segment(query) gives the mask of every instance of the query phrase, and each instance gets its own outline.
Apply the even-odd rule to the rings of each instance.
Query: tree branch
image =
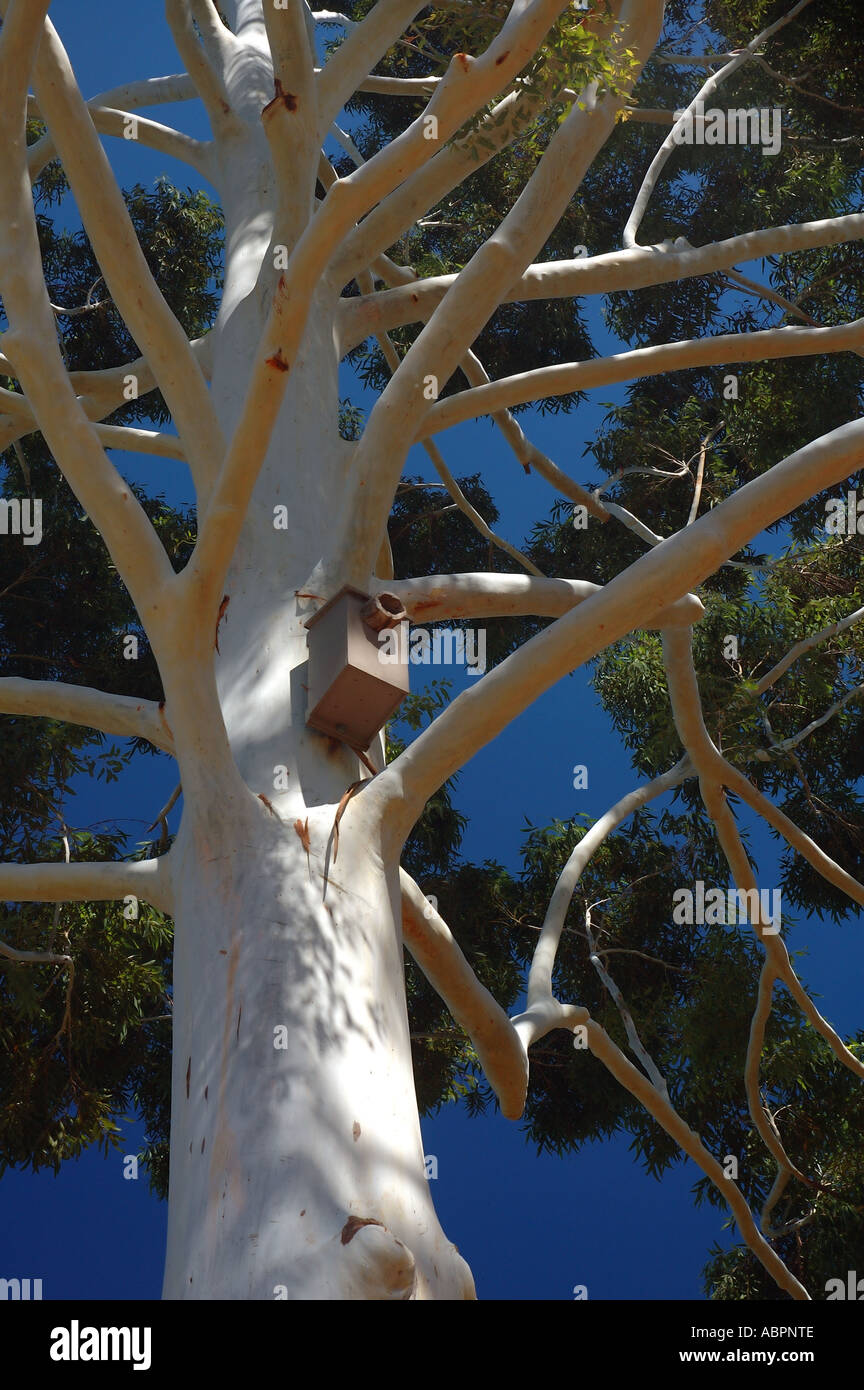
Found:
[[[590,907],[586,909],[585,930],[588,940],[590,954],[589,959],[605,988],[612,998],[625,1029],[631,1051],[638,1059],[656,1091],[662,1096],[669,1100],[668,1086],[664,1077],[642,1042],[632,1016],[620,989],[601,961],[592,936]]]
[[[186,451],[178,436],[169,433],[95,423],[93,427],[96,436],[105,448],[115,448],[129,452],[141,452],[150,455],[187,461]]]
[[[94,423],[117,409],[125,401],[127,383],[131,377],[137,382],[137,396],[145,395],[156,387],[153,375],[142,357],[120,367],[89,372],[71,372],[69,377],[87,418]],[[167,457],[185,459],[185,449],[177,436],[129,427],[104,425],[95,423],[94,434],[105,446],[148,452]],[[41,431],[31,404],[25,395],[1,389],[0,404],[12,419],[7,422],[0,414],[0,449],[5,448],[30,433]],[[210,375],[210,339],[208,335],[189,344],[206,378]],[[14,378],[16,370],[10,361],[0,355],[0,369]]]
[[[589,1048],[631,1095],[638,1099],[688,1156],[692,1158],[713,1182],[732,1210],[742,1235],[749,1248],[779,1286],[798,1301],[810,1301],[806,1290],[791,1273],[758,1229],[745,1199],[733,1181],[727,1177],[722,1167],[706,1148],[703,1142],[651,1083],[620,1050],[596,1022],[590,1019],[585,1024]]]
[[[78,88],[66,54],[50,22],[46,22],[33,77],[39,103],[59,151],[83,221],[112,298],[152,368],[186,448],[196,486],[204,489],[215,462],[221,458],[225,447],[206,384],[183,331],[156,284],[143,253],[122,196]]]
[[[224,80],[210,60],[195,33],[188,0],[165,0],[165,14],[177,49],[203,103],[215,135],[226,138],[237,125],[237,118],[232,110]]]
[[[421,385],[430,373],[441,388],[507,292],[557,224],[591,162],[614,128],[616,115],[656,41],[662,18],[662,0],[623,0],[621,26],[629,48],[638,56],[622,94],[609,94],[597,101],[596,84],[584,93],[584,110],[575,105],[552,137],[540,161],[507,216],[461,272],[443,304],[433,314],[374,407],[358,450],[357,465],[363,480],[363,490],[353,516],[348,551],[356,559],[352,582],[362,582],[375,560],[368,552],[370,537],[379,537],[398,481],[405,441],[413,438],[427,409]],[[497,63],[496,49],[506,32],[506,27],[474,67],[473,73],[491,58]],[[511,40],[510,56],[499,70],[503,73],[512,60],[516,42]],[[522,14],[527,17],[543,0],[535,0]]]
[[[705,729],[691,647],[691,634],[684,629],[663,634],[664,658],[672,710],[679,736],[699,775],[705,807],[714,824],[717,836],[737,888],[747,893],[749,902],[756,902],[754,932],[761,941],[776,976],[782,980],[812,1026],[825,1038],[840,1061],[864,1080],[864,1064],[851,1053],[837,1033],[818,1011],[798,979],[776,925],[764,918],[755,877],[723,789],[724,771],[717,763],[723,761]]]
[[[425,213],[440,202],[445,195],[513,142],[543,105],[539,97],[532,92],[516,91],[505,96],[484,119],[476,133],[440,148],[424,166],[415,172],[381,202],[345,240],[334,257],[332,277],[341,285],[350,281],[381,252],[393,244]]]
[[[542,572],[522,552],[492,531],[478,511],[471,504],[448,468],[436,443],[428,438],[421,443],[454,503],[483,537],[503,550],[530,572],[539,576]],[[398,370],[399,358],[395,348],[388,336],[384,334],[377,338],[379,347],[391,372]],[[360,276],[361,287],[371,277],[367,271]]]
[[[24,387],[50,449],[63,464],[64,471],[79,500],[98,527],[144,623],[154,624],[160,598],[175,576],[165,550],[136,498],[109,462],[75,396],[57,345],[55,323],[44,282],[34,211],[26,172],[25,83],[41,34],[30,26],[25,45],[17,45],[22,33],[20,5],[7,6],[7,17],[0,35],[0,87],[5,99],[0,102],[0,135],[6,156],[0,163],[0,200],[8,213],[10,234],[0,248],[0,277],[4,306],[11,327],[3,342],[5,354],[14,358],[16,375]],[[36,70],[44,60],[46,44],[44,30]]]
[[[12,677],[0,679],[0,713],[7,715],[24,715],[43,717],[97,729],[104,733],[145,739],[171,755],[174,751],[173,740],[160,705],[150,700],[138,700],[133,697],[115,695],[94,689],[60,682],[32,680]]]
[[[277,10],[265,3],[263,13],[273,63],[275,96],[261,114],[277,179],[277,202],[272,240],[274,244],[294,245],[311,218],[314,206],[315,177],[321,142],[317,133],[318,118],[313,56],[307,30],[305,0],[290,0],[286,8]]]
[[[784,327],[740,334],[726,334],[647,347],[607,357],[540,368],[463,391],[429,406],[415,430],[414,441],[430,432],[437,432],[500,409],[567,393],[690,368],[857,350],[864,342],[864,317],[846,324],[825,328]]]
[[[73,966],[72,956],[45,951],[19,950],[0,940],[0,954],[10,960],[17,963],[35,963],[58,964]]]
[[[733,264],[864,238],[864,212],[841,217],[751,231],[729,239],[694,248],[682,238],[653,247],[640,247],[567,261],[549,261],[528,266],[519,280],[510,287],[501,302],[520,302],[537,299],[566,298],[637,289],[728,270]],[[429,277],[400,287],[342,301],[340,308],[340,331],[344,351],[348,351],[372,333],[427,319],[455,282],[456,275]],[[374,213],[362,223],[366,228]]]
[[[298,241],[279,280],[240,417],[200,531],[195,551],[183,575],[183,586],[191,604],[188,614],[192,622],[214,611],[284,393],[284,388],[320,276],[341,236],[392,179],[400,179],[429,155],[420,117],[404,133],[354,173],[334,183],[314,219]],[[514,76],[561,8],[561,0],[532,0],[509,34],[510,48],[499,52],[508,24],[480,59],[471,61],[464,54],[453,60],[426,111],[435,110],[441,140],[449,137],[467,115]],[[384,521],[375,529],[375,555],[364,571],[364,583],[376,559]]]
[[[417,0],[378,0],[365,19],[352,27],[346,39],[331,55],[316,79],[319,115],[318,144],[322,143],[328,129],[346,102],[423,7]]]
[[[828,639],[838,635],[864,618],[864,607],[861,607],[843,619],[796,643],[782,659],[778,662],[760,679],[753,692],[757,696],[762,694],[771,686],[797,661],[799,657]]]
[[[172,869],[167,856],[143,861],[124,861],[85,863],[0,864],[0,900],[9,902],[28,901],[57,902],[103,901],[125,898],[131,895],[150,903],[161,911],[171,914],[173,902]]]
[[[786,15],[760,32],[745,48],[741,50],[717,72],[708,77],[667,136],[653,160],[640,188],[622,237],[625,247],[636,247],[636,235],[658,179],[676,146],[676,138],[696,104],[707,99],[730,76],[748,61],[762,44],[793,20],[812,0],[799,0]]]
[[[468,618],[496,618],[512,616],[560,617],[593,595],[602,591],[602,586],[583,580],[477,572],[464,574],[438,575],[387,581],[386,591],[398,595],[412,622],[435,622]],[[663,608],[653,616],[649,626],[658,630],[670,625],[689,625],[700,612],[695,604],[674,604]]]
[[[630,792],[613,806],[587,830],[572,852],[559,876],[549,904],[534,953],[528,979],[526,1012],[514,1022],[526,1048],[545,1034],[547,1005],[555,999],[552,984],[555,961],[566,917],[575,891],[584,870],[593,855],[609,834],[637,810],[658,796],[676,787],[694,773],[689,758],[685,757],[673,768]]]
[[[755,479],[693,523],[641,557],[581,605],[526,643],[453,701],[420,736],[379,775],[380,793],[391,801],[387,813],[397,845],[410,828],[431,793],[554,682],[636,627],[648,625],[673,599],[698,616],[698,599],[683,597],[763,529],[814,495],[844,478],[861,465],[864,454],[864,419],[840,427],[805,446]]]
[[[773,988],[777,975],[773,962],[766,956],[760,972],[756,1006],[751,1022],[745,1066],[745,1085],[750,1115],[756,1129],[778,1166],[778,1175],[793,1176],[804,1182],[808,1181],[788,1156],[761,1096],[759,1076],[765,1031],[772,1009]],[[770,1207],[767,1202],[763,1209],[761,1225],[763,1232]]]
[[[194,100],[198,94],[194,84],[188,74],[183,73],[156,77],[150,77],[129,82],[104,91],[89,99],[88,104],[133,110],[142,107]],[[40,108],[34,95],[28,98],[28,115],[40,114]]]
[[[135,130],[134,139],[140,145],[154,149],[190,165],[211,182],[217,182],[212,142],[199,141],[175,129],[144,117],[133,115],[127,110],[114,108],[95,99],[86,104],[96,130],[101,133],[129,140],[129,129]],[[49,133],[28,147],[28,168],[31,181],[35,182],[39,175],[58,155],[54,140]]]
[[[471,1039],[484,1072],[497,1096],[504,1116],[516,1120],[522,1115],[527,1092],[528,1070],[527,1057],[519,1037],[506,1013],[477,978],[442,918],[411,877],[401,868],[399,878],[402,897],[402,921],[405,944],[433,987],[445,1002],[453,1017]]]

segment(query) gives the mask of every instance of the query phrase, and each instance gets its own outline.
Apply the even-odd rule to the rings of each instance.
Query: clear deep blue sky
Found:
[[[591,1299],[681,1299],[701,1297],[700,1272],[712,1241],[728,1241],[720,1213],[694,1209],[689,1190],[699,1173],[687,1162],[659,1184],[635,1167],[626,1139],[592,1146],[565,1160],[536,1154],[516,1125],[494,1114],[474,1121],[452,1105],[422,1125],[426,1151],[439,1159],[434,1194],[444,1228],[472,1265],[480,1298],[568,1300],[575,1284],[585,1284]],[[121,1154],[107,1159],[92,1151],[58,1176],[8,1173],[0,1184],[0,1277],[42,1277],[45,1298],[157,1298],[160,1293],[166,1211],[148,1192],[145,1181],[123,1181]],[[516,870],[525,820],[541,825],[582,812],[597,816],[637,781],[582,672],[553,689],[469,763],[460,778],[456,803],[471,817],[462,852],[475,862],[490,856]],[[159,5],[119,8],[113,0],[55,0],[51,12],[87,97],[126,80],[181,70]],[[500,531],[517,545],[548,510],[554,495],[538,477],[527,477],[493,429],[485,422],[450,431],[439,441],[455,474],[481,472],[501,511]],[[816,922],[802,925],[790,945],[811,950],[803,977],[823,998],[823,1011],[842,1030],[861,1024],[857,984],[864,955],[858,923],[842,928]],[[80,826],[111,819],[138,839],[175,786],[174,763],[148,758],[112,787],[82,787],[67,815]],[[598,479],[583,451],[603,417],[603,403],[623,396],[608,387],[571,417],[523,417],[533,441],[582,482]],[[149,182],[163,172],[181,186],[199,186],[195,172],[133,144],[114,140],[105,143],[122,183]],[[174,502],[189,501],[190,489],[181,464],[114,453],[115,460],[130,478],[147,482]],[[151,114],[201,137],[208,133],[200,107],[160,107]],[[753,826],[752,844],[762,867],[770,867],[774,851],[764,830]],[[571,768],[581,762],[589,768],[588,789],[574,792]],[[615,350],[596,312],[591,319],[598,345]],[[136,1153],[141,1131],[131,1124],[121,1153]],[[410,470],[430,477],[424,454],[414,450]],[[362,403],[363,395],[347,374],[344,389]]]

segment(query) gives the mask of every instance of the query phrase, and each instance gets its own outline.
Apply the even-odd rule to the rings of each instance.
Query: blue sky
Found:
[[[578,1155],[562,1159],[536,1155],[518,1126],[495,1115],[473,1120],[453,1106],[423,1123],[425,1150],[439,1161],[434,1193],[442,1224],[471,1264],[481,1298],[568,1300],[577,1284],[587,1285],[590,1299],[681,1299],[701,1297],[700,1272],[712,1241],[728,1239],[721,1213],[694,1209],[689,1190],[699,1173],[687,1162],[659,1183],[636,1168],[625,1139],[587,1147]],[[8,1173],[0,1185],[0,1276],[42,1277],[45,1298],[157,1298],[160,1292],[166,1211],[148,1192],[145,1181],[124,1181],[121,1154],[105,1158],[92,1151],[54,1176]],[[582,672],[547,693],[463,769],[455,801],[471,817],[462,852],[470,859],[495,858],[516,870],[525,820],[541,825],[582,812],[596,817],[638,780]],[[181,70],[158,5],[135,8],[142,22],[109,0],[55,0],[50,12],[69,51],[85,97],[126,80]],[[535,474],[527,478],[497,433],[484,421],[448,432],[439,439],[446,459],[455,474],[481,472],[502,513],[498,529],[518,545],[555,496]],[[858,1027],[862,947],[857,925],[803,924],[791,945],[810,949],[803,977],[823,998],[823,1010],[842,1030]],[[171,759],[146,759],[111,787],[82,787],[68,815],[77,826],[113,819],[138,839],[173,789],[177,777]],[[521,421],[534,442],[581,482],[600,480],[582,453],[604,415],[603,402],[622,399],[623,392],[607,387],[572,416],[541,416],[534,410]],[[129,142],[105,143],[121,183],[150,182],[163,172],[181,186],[200,183],[195,172]],[[120,468],[179,502],[191,496],[182,466],[171,461],[114,455]],[[206,121],[198,108],[185,104],[152,113],[196,135],[207,136]],[[771,868],[774,844],[762,828],[748,825],[761,867]],[[588,766],[588,789],[574,791],[572,769],[577,762]],[[121,1153],[135,1153],[142,1140],[139,1128],[129,1126]],[[432,478],[424,455],[414,450],[410,470]],[[611,344],[595,311],[590,322],[601,347]],[[346,380],[354,399],[362,401],[362,392]]]

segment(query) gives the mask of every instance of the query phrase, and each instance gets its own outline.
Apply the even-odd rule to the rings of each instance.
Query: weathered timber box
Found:
[[[398,597],[382,592],[373,598],[346,585],[307,622],[309,651],[307,726],[341,740],[355,749],[365,750],[410,690],[408,661],[407,616]],[[396,629],[387,645],[388,659],[384,659],[379,642],[379,632],[385,629]]]

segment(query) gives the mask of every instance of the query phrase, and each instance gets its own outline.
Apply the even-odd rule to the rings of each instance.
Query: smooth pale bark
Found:
[[[568,261],[541,262],[527,267],[520,279],[507,289],[502,302],[569,297],[641,288],[730,269],[736,263],[864,238],[864,213],[758,230],[696,248],[683,239],[650,247],[636,247]],[[343,351],[347,351],[371,333],[384,331],[429,317],[456,280],[456,275],[432,277],[341,303],[339,321]]]
[[[471,1039],[486,1077],[498,1097],[502,1112],[508,1118],[519,1118],[523,1112],[528,1085],[528,1058],[520,1037],[507,1015],[476,977],[437,910],[407,873],[400,869],[403,933],[407,947],[427,977],[447,1004],[455,1021],[462,1026]]]
[[[188,345],[142,267],[91,120],[117,128],[117,115],[87,109],[51,28],[38,49],[45,6],[0,0],[7,19],[0,36],[0,189],[12,229],[0,256],[0,287],[11,326],[0,365],[21,382],[0,439],[37,425],[106,543],[152,640],[167,697],[164,708],[73,689],[6,683],[6,708],[85,721],[111,732],[141,731],[175,753],[183,791],[183,819],[169,855],[139,864],[0,865],[0,895],[23,901],[139,896],[174,915],[174,1044],[166,1297],[180,1299],[461,1299],[475,1296],[469,1269],[439,1226],[427,1185],[412,1072],[402,957],[403,935],[469,1035],[509,1115],[524,1103],[528,1044],[550,1028],[586,1025],[591,1049],[720,1185],[718,1162],[580,1006],[551,997],[551,971],[566,881],[550,911],[525,1014],[511,1022],[480,986],[444,923],[398,869],[402,843],[429,794],[552,682],[637,626],[659,627],[671,644],[703,611],[692,589],[766,525],[857,467],[864,441],[861,421],[814,441],[604,586],[532,576],[462,575],[392,582],[413,618],[539,613],[558,620],[457,700],[390,768],[367,778],[384,760],[380,735],[363,763],[349,746],[306,728],[309,619],[347,580],[377,594],[388,569],[383,527],[414,431],[428,421],[418,388],[426,369],[447,380],[501,301],[556,292],[580,293],[705,273],[740,256],[819,245],[863,234],[855,218],[737,238],[719,248],[639,250],[553,268],[531,265],[615,123],[619,100],[590,88],[558,130],[508,217],[459,277],[339,304],[345,254],[375,268],[378,238],[459,174],[465,148],[434,151],[419,116],[398,139],[316,200],[317,139],[356,89],[370,89],[369,69],[417,10],[406,0],[380,0],[323,70],[315,72],[301,3],[265,17],[260,0],[225,0],[233,34],[223,31],[212,0],[168,0],[169,21],[190,76],[160,80],[156,99],[197,91],[209,111],[215,139],[206,156],[226,212],[226,282],[217,324],[203,346]],[[66,376],[39,263],[24,131],[27,76],[35,64],[40,105],[66,161],[109,284],[149,364]],[[158,381],[170,400],[199,490],[199,539],[180,577],[101,446],[106,440],[137,447],[144,432],[92,426],[121,401],[124,376],[139,369],[148,389]],[[486,54],[457,56],[428,93],[441,144],[513,81],[563,7],[558,0],[518,0]],[[339,363],[347,336],[386,329],[386,315],[410,313],[430,321],[382,396],[360,446],[338,436]],[[663,17],[661,0],[614,0],[640,63],[650,55]],[[727,1190],[741,1228],[784,1289],[805,1296],[758,1234],[740,1194]],[[835,883],[843,871],[799,840],[796,844]],[[795,990],[786,959],[775,948],[771,968]],[[131,84],[123,110],[147,99],[147,88]],[[149,138],[194,154],[160,127]],[[731,860],[739,853],[718,809]],[[500,101],[510,117],[520,97]]]
[[[0,901],[44,901],[53,902],[121,899],[130,894],[151,903],[162,911],[171,912],[174,904],[173,891],[173,871],[166,858],[154,860],[131,862],[0,864]]]
[[[864,337],[864,319],[833,327],[821,328],[784,327],[747,333],[720,335],[659,345],[601,358],[546,367],[465,390],[429,408],[415,434],[418,440],[431,431],[440,431],[487,413],[557,395],[688,368],[811,355],[827,352],[856,351]]]
[[[175,1034],[168,1253],[164,1291],[167,1298],[472,1298],[471,1273],[437,1223],[426,1179],[412,1073],[403,977],[398,863],[374,848],[381,811],[374,789],[363,789],[344,809],[336,858],[333,827],[342,794],[363,773],[354,752],[305,727],[306,622],[319,604],[302,594],[324,592],[344,542],[344,521],[333,501],[345,493],[354,449],[337,435],[338,365],[331,328],[336,298],[325,290],[316,296],[292,360],[224,584],[227,604],[214,651],[215,605],[183,661],[170,662],[164,678],[184,792],[184,814],[172,854],[176,877]],[[224,301],[214,333],[213,390],[221,428],[250,468],[256,440],[241,425],[268,305],[254,290],[273,224],[267,145],[252,131],[222,162],[229,254]],[[274,506],[289,506],[290,529],[274,528]],[[289,792],[274,789],[274,768],[287,767]]]
[[[173,742],[163,710],[155,702],[110,694],[82,686],[12,677],[0,679],[0,712],[11,715],[41,716],[87,726],[109,733],[146,739],[166,752],[173,752]]]
[[[721,69],[707,78],[688,106],[688,112],[699,102],[710,96],[726,79],[747,62],[763,43],[793,20],[813,0],[797,0],[796,4],[784,15],[774,23],[762,30]],[[687,117],[686,111],[678,120],[653,160],[640,188],[631,214],[623,231],[622,239],[626,247],[635,246],[637,233],[655,186],[660,175],[675,148],[675,136]]]
[[[253,294],[274,224],[266,146],[253,134],[222,153],[221,173],[229,252],[224,300],[215,331],[212,382],[223,435],[233,442],[204,524],[196,564],[210,584],[210,621],[191,633],[177,616],[197,666],[169,661],[163,672],[184,793],[184,815],[173,853],[176,883],[175,1026],[169,1238],[165,1291],[167,1297],[271,1297],[284,1286],[290,1297],[472,1297],[474,1288],[464,1263],[440,1231],[425,1180],[411,1068],[401,960],[398,854],[381,842],[384,804],[375,785],[360,790],[344,809],[336,861],[333,828],[340,801],[361,770],[353,752],[305,728],[306,621],[335,585],[349,550],[356,491],[347,485],[355,449],[337,437],[338,363],[332,327],[338,299],[325,286],[266,329],[291,365],[265,403],[273,423],[249,411],[248,386],[259,372],[267,301]],[[285,280],[296,288],[299,269],[320,263],[329,239],[359,211],[371,174],[356,181],[298,242]],[[206,534],[225,504],[228,533],[241,520],[224,587],[227,599],[211,688],[216,604],[212,576],[229,544]],[[273,508],[284,502],[297,517],[287,532],[273,527]],[[274,767],[287,766],[289,791],[274,791]],[[273,1030],[285,1026],[290,1045],[276,1049]],[[438,110],[448,111],[440,84]]]

